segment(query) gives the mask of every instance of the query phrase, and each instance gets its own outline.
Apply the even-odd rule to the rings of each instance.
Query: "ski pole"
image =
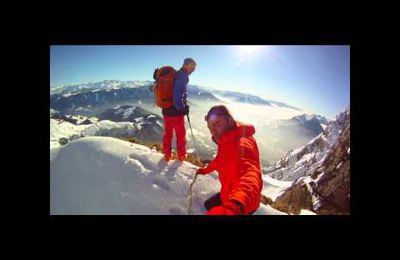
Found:
[[[195,174],[194,178],[191,184],[190,183],[189,192],[189,202],[188,211],[188,215],[190,215],[192,206],[192,188],[196,180],[197,180],[198,174]],[[187,117],[190,129],[193,142],[195,150],[196,150],[196,155],[199,162],[200,164],[201,162],[198,153],[197,146],[193,133],[191,124],[189,114],[187,114]]]
[[[199,157],[198,152],[197,146],[193,133],[191,124],[189,116],[189,114],[187,114],[187,117],[190,129],[193,142],[195,150],[196,150],[196,156],[199,162],[200,164],[201,162],[201,161]]]

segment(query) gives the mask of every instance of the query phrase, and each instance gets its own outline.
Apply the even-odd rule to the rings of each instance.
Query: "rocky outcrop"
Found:
[[[302,209],[306,209],[319,214],[327,215],[350,214],[350,111],[348,109],[337,117],[336,122],[342,126],[338,136],[322,160],[313,164],[304,172],[302,177],[298,178],[290,188],[289,188],[270,205],[278,210],[293,214],[299,214]],[[320,145],[319,142],[314,142],[315,145]]]
[[[324,131],[305,145],[294,150],[292,149],[277,162],[267,167],[264,167],[263,172],[273,178],[286,181],[294,181],[310,172],[321,164],[325,160],[327,155],[331,150],[333,146],[336,142],[344,126],[344,115],[349,113],[349,109],[336,116],[336,120],[330,121]]]

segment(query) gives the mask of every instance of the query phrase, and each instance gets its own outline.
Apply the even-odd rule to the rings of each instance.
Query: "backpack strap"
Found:
[[[157,67],[154,71],[153,75],[153,79],[157,81],[157,77],[158,69]]]

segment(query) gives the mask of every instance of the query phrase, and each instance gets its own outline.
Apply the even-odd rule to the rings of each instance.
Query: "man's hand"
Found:
[[[196,174],[204,175],[205,173],[204,174],[203,168],[199,168],[196,172]]]
[[[189,113],[189,105],[186,105],[184,109],[185,115],[188,115]]]

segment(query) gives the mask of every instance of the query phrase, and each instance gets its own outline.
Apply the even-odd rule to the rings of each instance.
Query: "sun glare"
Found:
[[[262,46],[250,45],[242,45],[244,46],[239,46],[239,50],[241,54],[246,55],[251,55],[255,52],[260,50],[264,47]]]

